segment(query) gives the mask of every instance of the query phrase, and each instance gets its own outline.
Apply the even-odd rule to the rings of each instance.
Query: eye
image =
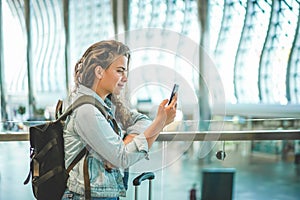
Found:
[[[117,68],[116,72],[117,70],[117,74],[118,73],[122,75],[123,75],[128,71],[124,68],[122,67],[118,67],[120,68]]]

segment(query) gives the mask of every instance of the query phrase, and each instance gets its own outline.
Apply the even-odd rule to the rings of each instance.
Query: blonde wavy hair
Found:
[[[101,66],[104,70],[109,68],[109,67],[118,57],[123,56],[127,56],[128,60],[127,66],[129,67],[130,55],[130,51],[129,47],[118,41],[114,40],[106,40],[95,43],[88,48],[83,55],[80,60],[76,63],[74,71],[75,90],[76,92],[80,84],[90,88],[92,87],[95,76],[94,70],[96,66]],[[125,103],[124,98],[126,94],[122,97],[119,95],[115,95],[110,95],[112,103],[116,106],[116,112],[115,116],[117,120],[121,123],[123,127],[127,127],[128,125],[132,123],[131,118],[131,113],[129,107]]]

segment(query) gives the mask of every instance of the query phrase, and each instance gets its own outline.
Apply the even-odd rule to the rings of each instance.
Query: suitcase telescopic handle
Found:
[[[135,178],[133,181],[133,185],[135,186],[139,186],[141,183],[142,182],[145,180],[152,180],[156,177],[155,176],[153,172],[145,172]]]
[[[154,173],[152,172],[145,172],[135,178],[133,181],[133,185],[135,186],[135,200],[139,199],[138,198],[138,189],[137,189],[140,184],[145,180],[149,180],[149,192],[148,190],[149,194],[148,199],[150,200],[152,199],[151,190],[152,187],[151,182],[155,177]]]

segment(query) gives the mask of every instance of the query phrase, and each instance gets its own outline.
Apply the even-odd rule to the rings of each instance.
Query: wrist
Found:
[[[164,128],[165,124],[166,121],[163,119],[158,118],[154,119],[153,123],[154,123],[156,127],[162,130]]]

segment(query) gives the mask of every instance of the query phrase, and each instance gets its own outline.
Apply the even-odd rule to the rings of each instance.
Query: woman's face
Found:
[[[121,90],[124,88],[127,81],[127,57],[123,56],[120,56],[105,70],[102,71],[102,77],[98,82],[96,91],[100,96],[101,98],[105,99],[107,95],[112,93],[117,95],[120,94]]]

